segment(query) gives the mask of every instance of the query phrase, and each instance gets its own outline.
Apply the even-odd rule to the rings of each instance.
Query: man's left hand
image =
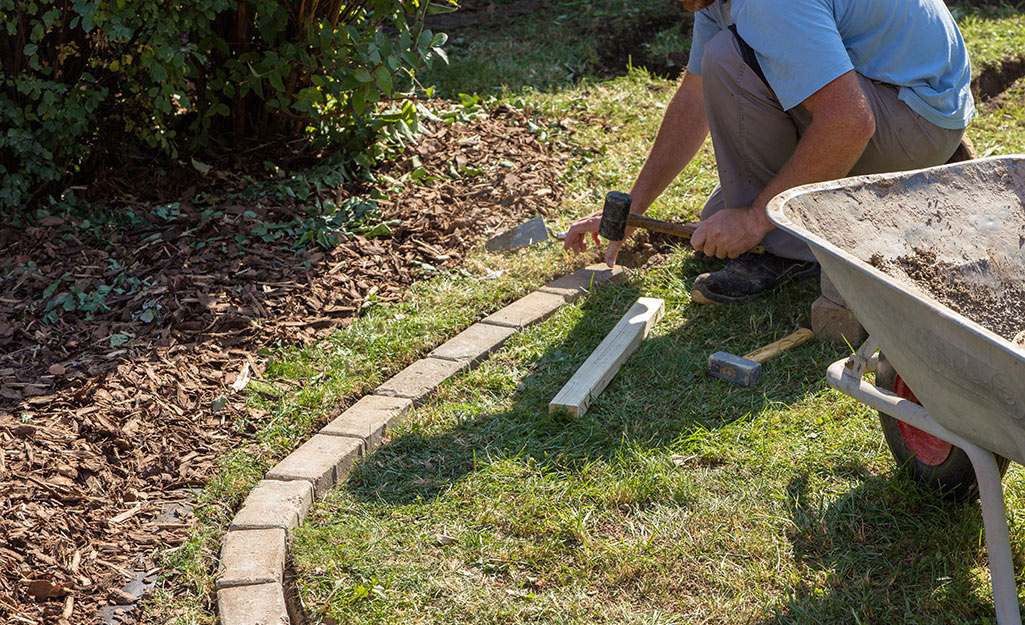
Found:
[[[721,258],[734,258],[756,246],[774,227],[763,212],[752,208],[726,209],[718,211],[700,223],[691,238],[691,246],[709,256]]]

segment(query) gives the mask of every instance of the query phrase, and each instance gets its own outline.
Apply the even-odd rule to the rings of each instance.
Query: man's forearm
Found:
[[[729,206],[702,221],[690,240],[693,246],[707,254],[721,258],[733,258],[754,246],[775,228],[768,218],[765,209],[770,199],[782,191],[804,184],[844,177],[859,159],[875,130],[874,116],[853,71],[838,78],[805,100],[803,104],[812,116],[812,121],[801,137],[793,154],[777,174],[754,199],[750,206]]]
[[[846,93],[824,94],[817,100],[809,100],[812,122],[803,134],[794,152],[780,171],[766,186],[752,203],[752,208],[764,217],[766,207],[771,198],[788,189],[805,184],[841,178],[849,173],[863,153],[875,130],[874,117],[853,73],[843,76],[829,86],[840,89],[847,88]],[[837,99],[845,103],[847,107],[838,106]]]
[[[824,123],[817,125],[813,123],[807,130],[794,153],[780,172],[765,188],[751,205],[757,209],[763,211],[771,198],[783,191],[801,185],[845,177],[862,154],[868,142],[868,138],[861,136],[856,132],[852,134],[843,133],[834,127],[829,127]],[[843,138],[838,141],[838,136]]]
[[[644,212],[686,166],[701,147],[708,133],[708,124],[704,106],[700,76],[686,73],[679,88],[667,108],[654,144],[631,190],[634,211]]]

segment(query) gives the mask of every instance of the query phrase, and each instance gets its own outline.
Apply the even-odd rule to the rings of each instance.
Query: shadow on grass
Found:
[[[477,388],[456,390],[473,396],[462,405],[457,398],[438,409],[449,412],[450,427],[421,427],[415,424],[366,458],[354,473],[349,488],[359,500],[398,505],[433,499],[470,474],[498,459],[513,457],[534,460],[555,470],[573,471],[597,460],[613,458],[624,448],[637,447],[648,450],[672,447],[698,431],[715,430],[746,415],[759,413],[768,403],[790,404],[824,388],[822,355],[835,360],[836,349],[822,344],[795,352],[766,365],[763,383],[749,389],[707,376],[707,355],[720,349],[742,354],[808,323],[805,317],[815,286],[782,291],[764,303],[726,309],[690,306],[671,315],[686,314],[690,319],[671,334],[650,337],[624,365],[618,375],[581,418],[548,412],[548,403],[642,292],[634,286],[613,286],[602,289],[582,306],[581,318],[563,338],[517,366],[530,369],[508,400],[501,389]],[[708,264],[689,261],[685,274],[695,275]],[[480,408],[490,403],[508,407],[497,411]],[[512,350],[527,351],[532,346],[516,344]],[[680,303],[667,300],[668,309]]]
[[[449,34],[447,64],[435,66],[423,75],[424,84],[435,86],[440,95],[453,98],[462,93],[484,95],[505,89],[513,93],[524,91],[558,92],[581,81],[626,75],[633,68],[643,68],[652,74],[676,80],[688,63],[693,17],[677,0],[636,0],[627,3],[614,0],[591,0],[583,11],[578,0],[539,2],[535,0],[514,0],[510,2],[488,3],[486,9],[468,4],[456,13],[431,17],[427,27]],[[985,100],[1006,90],[1022,73],[1022,55],[1012,54],[992,65],[986,64],[972,82],[972,93]],[[980,19],[997,19],[1025,11],[1025,1],[961,0],[947,3],[958,21],[970,16]]]
[[[557,92],[582,80],[600,79],[625,75],[633,68],[643,67],[653,74],[675,78],[683,71],[688,58],[693,17],[677,0],[637,0],[625,3],[618,0],[590,0],[585,8],[575,0],[516,0],[506,3],[491,3],[483,10],[465,5],[459,12],[428,18],[428,28],[448,34],[448,63],[435,65],[422,76],[423,84],[434,86],[442,97],[456,97],[461,93],[486,95],[496,90]]]
[[[754,389],[735,386],[707,377],[707,355],[718,348],[741,354],[808,322],[805,315],[815,287],[784,290],[760,304],[725,309],[692,307],[678,300],[667,302],[671,319],[684,314],[688,319],[669,334],[656,334],[642,345],[587,413],[580,418],[548,413],[547,403],[642,292],[637,286],[604,287],[583,305],[577,322],[560,340],[544,343],[545,326],[511,345],[488,366],[512,365],[527,370],[511,396],[485,374],[471,379],[486,381],[471,389],[468,381],[458,382],[438,403],[417,415],[451,425],[413,425],[365,459],[353,474],[348,489],[357,501],[395,507],[433,500],[464,479],[505,458],[531,461],[557,472],[576,472],[597,461],[611,461],[628,449],[670,450],[697,433],[713,432],[774,404],[792,405],[824,389],[823,370],[844,351],[816,341],[768,365],[764,382]],[[980,569],[986,574],[981,518],[977,506],[949,505],[907,478],[874,475],[862,461],[843,460],[797,474],[785,491],[791,526],[788,534],[799,579],[761,623],[980,622],[994,613],[988,592],[978,593]],[[823,503],[812,483],[821,478],[858,481],[859,486]],[[707,266],[692,260],[684,264],[684,274],[692,276]],[[543,352],[531,353],[535,343],[544,344]]]
[[[772,617],[758,622],[767,625],[790,623],[980,623],[993,618],[994,609],[990,595],[980,596],[976,588],[989,585],[979,579],[980,569],[987,572],[985,544],[981,544],[982,520],[978,504],[963,505],[947,502],[903,474],[880,476],[870,474],[866,466],[848,465],[822,468],[821,474],[854,472],[861,484],[823,505],[809,485],[814,478],[807,471],[797,475],[788,485],[786,496],[793,526],[788,533],[797,569],[801,579]]]

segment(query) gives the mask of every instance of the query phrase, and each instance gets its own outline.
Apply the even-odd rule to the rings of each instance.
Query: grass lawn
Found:
[[[743,307],[709,308],[691,304],[688,295],[694,276],[716,266],[681,248],[621,285],[604,287],[546,322],[519,334],[480,369],[446,383],[437,399],[414,412],[383,447],[359,463],[349,480],[317,504],[293,539],[290,555],[306,612],[328,623],[982,623],[993,613],[981,516],[977,507],[948,505],[901,475],[882,439],[874,412],[824,385],[825,367],[848,351],[816,340],[771,362],[759,387],[744,388],[707,378],[707,355],[719,349],[742,354],[809,323],[809,307],[819,292],[816,285],[792,288]],[[597,208],[606,190],[627,190],[646,153],[676,83],[635,68],[613,77],[590,73],[607,41],[606,24],[646,24],[645,13],[665,12],[675,3],[562,0],[509,20],[481,35],[454,31],[450,67],[421,78],[444,95],[479,92],[506,104],[541,112],[571,130],[580,155],[568,167],[561,225]],[[489,309],[579,262],[551,245],[507,256],[480,254],[469,260],[467,272],[421,283],[404,305],[375,311],[317,347],[272,353],[268,375],[291,381],[298,390],[284,396],[253,395],[253,404],[276,414],[272,427],[255,434],[261,446],[241,451],[204,495],[207,529],[175,554],[174,565],[196,590],[178,601],[179,622],[208,622],[212,558],[227,511],[270,463],[296,444],[337,398],[361,394]],[[577,420],[547,414],[547,403],[640,295],[665,298],[668,313],[587,414]],[[1006,6],[995,10],[955,9],[979,71],[1025,50],[1021,13]],[[969,133],[981,153],[1025,153],[1025,95],[1020,82],[998,106],[984,107]],[[710,142],[648,213],[660,218],[692,219],[716,181]],[[1014,557],[1025,563],[1021,468],[1014,464],[1005,479]],[[647,50],[653,56],[687,37],[676,25],[654,32]],[[498,281],[480,277],[496,267],[506,272]]]

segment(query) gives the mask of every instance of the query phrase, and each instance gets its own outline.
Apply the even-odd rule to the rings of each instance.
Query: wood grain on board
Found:
[[[602,392],[616,374],[622,364],[637,348],[664,312],[664,301],[656,298],[640,298],[618,323],[549,404],[549,411],[566,410],[573,416],[578,417],[585,413],[594,398]]]

